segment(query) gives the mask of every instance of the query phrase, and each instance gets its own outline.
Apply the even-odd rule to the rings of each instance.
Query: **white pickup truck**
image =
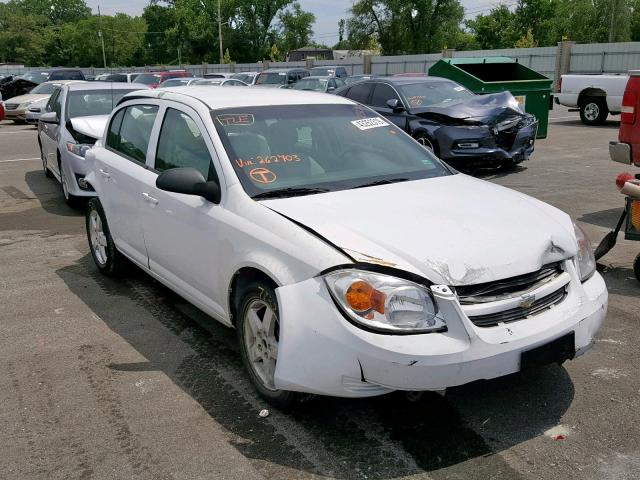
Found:
[[[598,125],[603,124],[609,114],[619,114],[621,110],[622,99],[626,84],[628,80],[628,75],[579,75],[570,74],[561,76],[560,92],[555,95],[556,103],[572,108],[578,108],[580,112],[580,117],[583,123],[589,125]]]

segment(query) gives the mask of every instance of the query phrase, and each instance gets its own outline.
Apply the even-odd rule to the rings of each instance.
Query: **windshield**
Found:
[[[160,86],[163,87],[171,87],[178,86],[187,85],[190,80],[191,79],[170,79],[172,80],[167,80],[163,82]]]
[[[253,74],[237,73],[239,74],[235,74],[230,78],[239,80],[249,84],[253,81],[254,76]]]
[[[408,84],[400,84],[396,86],[406,98],[411,107],[430,106],[447,103],[468,98],[474,95],[467,89],[453,82],[435,82],[430,81]]]
[[[265,84],[285,84],[287,77],[286,72],[271,72],[267,73],[263,73],[259,74],[257,78],[255,83],[258,85]]]
[[[33,71],[32,72],[28,72],[21,76],[20,78],[39,84],[47,80],[49,76],[49,72],[45,72]]]
[[[326,91],[327,79],[312,79],[306,78],[308,79],[303,79],[297,82],[292,88],[298,90],[305,90]]]
[[[161,77],[160,75],[156,74],[141,74],[133,81],[136,83],[142,83],[146,85],[149,85],[156,84],[160,83]]]
[[[44,94],[51,95],[55,89],[55,85],[52,83],[43,83],[33,88],[29,93],[32,94]]]
[[[85,116],[110,114],[113,108],[119,101],[126,94],[137,90],[133,88],[129,90],[125,89],[109,90],[110,89],[101,90],[81,90],[69,92],[67,97],[66,118],[69,119]]]
[[[335,72],[335,68],[323,68],[315,67],[311,69],[311,74],[315,76],[333,76]]]
[[[408,136],[404,132],[369,109],[360,105],[342,104],[251,107],[212,111],[212,117],[236,173],[246,192],[254,198],[311,193],[318,191],[333,191],[365,186],[374,183],[387,183],[449,175],[450,171],[432,154]]]

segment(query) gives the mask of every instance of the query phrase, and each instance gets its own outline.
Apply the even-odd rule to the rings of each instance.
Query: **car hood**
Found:
[[[465,100],[431,106],[410,108],[410,113],[424,118],[428,118],[449,123],[486,124],[492,125],[514,117],[531,117],[520,109],[516,100],[510,92],[503,92],[495,94],[477,95]]]
[[[578,250],[571,220],[565,213],[524,194],[461,174],[380,186],[264,201],[264,205],[313,231],[357,261],[400,269],[420,275],[434,282],[456,286],[488,282],[536,271],[544,265],[573,257]]]
[[[78,117],[71,119],[71,123],[73,130],[84,135],[97,139],[101,137],[104,132],[109,115],[94,115],[92,116],[88,116]]]
[[[24,94],[16,97],[12,97],[10,103],[17,104],[21,104],[27,102],[31,102],[43,99],[47,99],[51,96],[48,94]]]

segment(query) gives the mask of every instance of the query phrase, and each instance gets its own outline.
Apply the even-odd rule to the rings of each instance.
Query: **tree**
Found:
[[[475,37],[475,41],[481,49],[492,49],[511,48],[518,37],[514,31],[514,15],[505,4],[494,8],[486,15],[482,14],[471,20],[467,20],[465,23],[471,34]]]
[[[299,3],[295,2],[287,9],[282,11],[278,16],[279,23],[277,26],[277,34],[280,39],[280,49],[284,52],[289,52],[296,49],[301,48],[310,44],[313,33],[312,27],[315,22],[315,15],[309,12],[303,11]]]
[[[427,53],[439,51],[446,45],[455,48],[461,32],[460,25],[464,16],[464,9],[458,0],[356,0],[351,9],[354,20],[349,22],[349,39],[359,44],[368,43],[367,37],[375,36],[385,54],[398,54]]]
[[[230,64],[231,62],[231,58],[229,50],[229,48],[226,48],[225,53],[224,51],[223,62],[225,64]]]
[[[517,40],[514,46],[516,48],[529,48],[536,47],[537,43],[534,38],[532,33],[532,29],[530,27],[527,31],[527,33]]]
[[[274,43],[271,47],[270,51],[270,55],[269,57],[272,62],[277,62],[282,61],[282,56],[278,48],[278,46]]]

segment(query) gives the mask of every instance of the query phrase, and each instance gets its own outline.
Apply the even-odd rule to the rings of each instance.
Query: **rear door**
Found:
[[[120,109],[111,118],[108,128],[104,147],[96,157],[95,172],[99,186],[98,191],[114,241],[120,251],[142,266],[148,266],[148,262],[142,224],[142,204],[147,198],[143,195],[146,185],[150,182],[155,182],[156,175],[147,165],[148,147],[151,141],[159,108],[157,101],[145,101],[145,103],[129,105]]]
[[[150,268],[192,302],[214,316],[224,317],[224,298],[220,298],[220,293],[226,290],[219,285],[227,280],[217,275],[219,269],[216,260],[218,253],[217,245],[229,241],[225,234],[221,233],[224,216],[223,208],[200,197],[163,191],[155,187],[155,176],[147,178],[143,194],[149,198],[143,204],[142,218]],[[205,127],[197,112],[185,105],[168,102],[153,152],[153,166],[156,174],[173,168],[192,167],[199,171],[205,179],[218,181],[217,158],[213,145]]]

